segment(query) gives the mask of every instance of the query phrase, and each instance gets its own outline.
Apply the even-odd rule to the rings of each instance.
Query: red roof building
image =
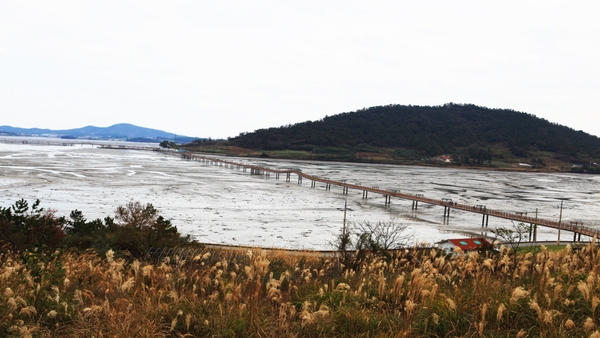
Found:
[[[463,238],[461,239],[450,239],[438,242],[439,248],[443,250],[448,252],[452,252],[457,247],[464,251],[477,250],[492,246],[492,244],[484,238]]]

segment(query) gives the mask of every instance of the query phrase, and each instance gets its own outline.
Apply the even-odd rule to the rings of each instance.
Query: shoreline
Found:
[[[290,156],[271,156],[265,157],[258,155],[241,154],[234,152],[217,152],[182,149],[194,153],[210,156],[221,156],[245,158],[249,158],[259,160],[281,160],[303,162],[319,161],[335,163],[356,164],[362,164],[367,165],[369,164],[382,165],[408,166],[438,168],[443,169],[461,169],[483,171],[510,172],[545,173],[556,173],[597,175],[592,173],[561,170],[555,167],[551,168],[527,167],[507,167],[487,166],[465,165],[459,165],[445,164],[439,165],[429,162],[407,161],[406,162],[400,161],[391,162],[379,161],[345,161],[341,159],[329,158],[331,159],[319,158],[309,159]]]

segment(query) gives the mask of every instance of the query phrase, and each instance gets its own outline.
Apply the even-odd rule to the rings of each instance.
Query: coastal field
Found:
[[[29,252],[18,255],[5,253],[0,261],[0,284],[3,300],[0,304],[0,335],[6,337],[378,337],[599,337],[600,252],[594,243],[576,251],[569,246],[560,251],[550,252],[544,246],[535,252],[515,256],[505,248],[498,254],[456,252],[450,256],[433,249],[410,249],[388,256],[371,256],[361,260],[291,256],[283,253],[254,251],[199,250],[187,258],[175,255],[156,261],[123,260],[110,251],[103,255],[91,253]]]

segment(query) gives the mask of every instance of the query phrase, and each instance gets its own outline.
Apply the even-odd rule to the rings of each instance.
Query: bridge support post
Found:
[[[348,187],[343,186],[342,188],[343,188],[342,194],[343,193],[344,194],[348,194]]]
[[[444,213],[443,218],[445,219],[450,217],[450,212],[451,208],[448,206],[444,206]]]
[[[298,185],[301,185],[302,183],[302,176],[298,175]]]
[[[316,186],[316,181],[312,180],[311,181],[311,188],[315,188]]]
[[[326,189],[326,191],[330,191],[331,187],[331,184],[330,183],[326,183],[326,187],[325,185]]]
[[[286,173],[286,182],[290,182],[291,177],[291,173]]]
[[[489,219],[489,215],[485,214],[483,214],[482,221],[482,227],[488,227]]]
[[[531,240],[533,237],[533,232],[534,224],[532,223],[530,223],[529,232],[529,239]]]
[[[417,200],[413,200],[412,203],[412,210],[417,210],[418,208],[418,202]]]
[[[369,198],[368,197],[368,191],[364,190],[363,191],[362,198],[365,199]]]
[[[535,235],[534,236],[535,230],[535,224],[531,223],[529,225],[529,240],[532,240],[533,239]]]
[[[279,180],[279,173],[276,173],[276,180]]]

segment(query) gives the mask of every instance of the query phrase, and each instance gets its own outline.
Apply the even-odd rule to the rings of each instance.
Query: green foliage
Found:
[[[330,154],[341,155],[352,156],[353,154],[352,150],[347,147],[318,147],[313,150],[313,153],[318,154]]]
[[[21,252],[27,250],[31,252],[35,250],[52,251],[60,247],[75,248],[79,250],[92,249],[103,251],[110,249],[118,251],[125,251],[135,256],[144,255],[151,247],[172,247],[186,245],[193,243],[190,236],[182,236],[169,220],[160,215],[158,210],[151,204],[144,205],[139,202],[131,202],[124,206],[119,206],[115,212],[115,218],[107,217],[90,221],[86,219],[81,211],[77,210],[72,211],[68,218],[55,216],[55,211],[41,209],[39,199],[30,207],[28,202],[22,199],[9,208],[0,208],[0,247],[5,251],[9,250]]]
[[[413,106],[393,105],[373,107],[327,117],[318,121],[311,121],[274,128],[256,130],[252,133],[243,133],[229,140],[231,145],[253,149],[274,150],[291,149],[312,151],[317,154],[322,153],[344,155],[345,152],[369,152],[381,148],[404,149],[398,155],[405,155],[406,151],[416,152],[422,157],[436,155],[462,153],[464,163],[469,163],[469,158],[476,164],[490,163],[494,148],[506,149],[506,153],[521,158],[527,158],[532,152],[543,151],[557,154],[571,160],[579,158],[600,158],[600,138],[537,118],[533,115],[505,109],[491,109],[468,104],[461,105],[452,103],[441,106]]]
[[[316,147],[315,146],[308,144],[306,145],[290,145],[289,149],[291,150],[304,151],[314,151],[312,150]]]
[[[75,247],[82,250],[90,248],[103,248],[105,243],[105,234],[107,226],[102,220],[98,219],[88,222],[85,218],[82,212],[78,210],[74,210],[70,214],[65,227],[66,236],[65,241],[67,247]],[[110,222],[111,218],[107,218],[108,222]]]
[[[468,149],[468,158],[473,159],[477,164],[481,165],[485,163],[486,162],[491,163],[492,158],[492,154],[489,148],[486,150],[482,148],[476,147],[471,147],[469,148]]]
[[[28,293],[27,303],[32,304],[38,314],[43,313],[43,309],[51,308],[55,302],[52,296],[54,292],[53,288],[64,283],[66,271],[64,265],[62,252],[58,250],[51,252],[36,249],[26,251],[21,254],[22,263],[28,272],[27,275],[20,273],[19,278],[23,284],[28,284],[32,286],[32,292]]]
[[[176,143],[172,141],[170,141],[164,140],[159,143],[159,146],[163,148],[174,148],[176,147]]]
[[[121,250],[125,250],[136,256],[145,254],[151,247],[172,247],[189,243],[191,241],[189,236],[184,237],[178,232],[176,227],[172,225],[171,221],[159,215],[159,211],[150,203],[144,205],[137,201],[132,201],[123,206],[118,207],[115,212],[115,221],[107,227],[107,241],[110,246]]]
[[[24,199],[19,199],[13,206],[5,208],[0,207],[0,242],[9,249],[17,251],[30,250],[36,248],[45,248],[51,250],[60,247],[65,236],[63,229],[66,222],[65,217],[56,217],[54,210],[45,210],[39,206],[41,201],[36,200],[32,206]]]

